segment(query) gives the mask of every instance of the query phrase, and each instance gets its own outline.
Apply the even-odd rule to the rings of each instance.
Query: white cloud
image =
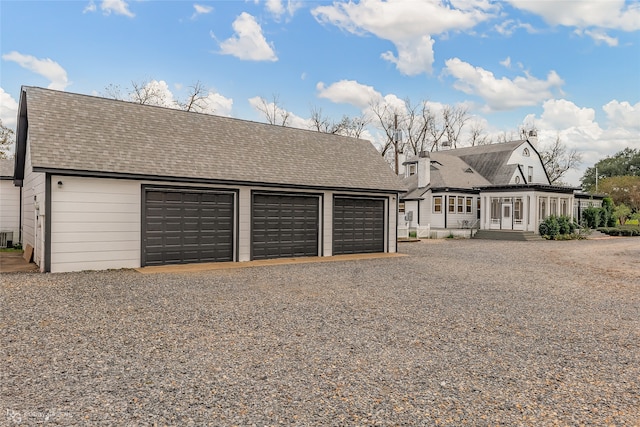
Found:
[[[537,33],[533,26],[527,23],[524,23],[510,19],[508,19],[498,24],[494,28],[498,33],[507,37],[512,35],[516,30],[521,28],[525,29],[529,33]]]
[[[545,129],[563,130],[573,127],[585,129],[594,129],[595,111],[591,108],[581,108],[577,106],[572,102],[564,99],[552,99],[544,102],[542,106],[543,108],[541,119],[544,124]],[[597,131],[592,135],[596,137],[599,131]]]
[[[627,128],[637,133],[638,140],[640,141],[640,102],[633,105],[626,101],[620,102],[616,100],[613,100],[602,107],[606,114],[610,127],[614,128],[618,127]]]
[[[201,14],[207,14],[213,11],[213,7],[204,5],[195,4],[193,5],[196,13]]]
[[[174,98],[174,96],[166,82],[162,80],[151,80],[144,86],[144,92],[153,95],[146,103],[152,105],[170,108],[179,108],[178,104]],[[130,101],[136,101],[133,96]]]
[[[233,99],[225,97],[219,93],[209,92],[203,101],[204,101],[205,107],[197,112],[204,113],[230,117],[232,112],[233,103]]]
[[[316,88],[318,92],[318,97],[328,99],[335,103],[344,103],[353,105],[363,110],[369,106],[372,100],[379,102],[383,99],[382,95],[371,86],[364,85],[352,80],[342,80],[327,86],[322,82],[317,83]]]
[[[578,106],[572,102],[562,99],[550,99],[543,103],[543,112],[539,118],[534,115],[528,115],[522,123],[533,123],[538,130],[539,142],[542,147],[550,145],[559,137],[569,150],[575,149],[582,154],[582,163],[579,170],[573,170],[568,172],[564,180],[573,185],[579,185],[579,181],[587,167],[593,166],[596,162],[607,156],[611,156],[627,147],[637,146],[640,139],[640,103],[633,105],[627,102],[612,101],[602,107],[608,117],[608,126],[602,127],[595,119],[595,110]]]
[[[136,15],[129,10],[129,6],[127,2],[123,0],[101,0],[100,8],[103,12],[103,14],[108,16],[112,13],[126,16],[132,18]],[[91,13],[96,11],[97,7],[94,0],[90,0],[83,10],[83,13]]]
[[[398,54],[397,58],[390,50],[380,55],[381,57],[389,62],[394,63],[399,71],[403,74],[410,76],[417,75],[427,70],[431,70],[434,62],[433,39],[427,35],[407,41],[400,41],[396,43]]]
[[[103,0],[100,7],[105,15],[109,15],[112,13],[126,16],[132,18],[136,15],[130,11],[127,3],[123,0]]]
[[[302,2],[298,1],[286,0],[286,6],[282,0],[267,0],[265,6],[268,11],[278,20],[284,15],[286,14],[292,17],[296,11],[302,6]]]
[[[235,32],[234,36],[220,43],[221,53],[231,55],[243,60],[262,61],[277,61],[277,57],[274,52],[272,45],[267,42],[263,34],[262,29],[253,16],[244,11],[233,23],[233,28]]]
[[[39,59],[30,55],[25,55],[15,51],[2,55],[2,58],[7,61],[15,62],[22,67],[42,76],[46,78],[51,82],[47,87],[51,89],[64,90],[70,83],[68,80],[67,73],[58,63],[48,58],[44,59]]]
[[[505,77],[498,78],[491,72],[479,67],[475,67],[457,58],[446,60],[446,72],[457,79],[453,87],[467,94],[480,96],[491,110],[506,110],[526,106],[536,105],[546,99],[552,98],[554,89],[559,89],[564,82],[555,71],[549,71],[546,80],[541,80],[527,74],[517,77],[512,80]]]
[[[611,37],[601,30],[585,30],[583,33],[590,37],[598,44],[604,43],[612,47],[617,46],[619,42],[617,38]],[[580,30],[576,32],[580,35]]]
[[[552,25],[560,25],[569,27],[586,28],[592,27],[599,28],[616,29],[626,31],[636,31],[640,29],[640,5],[636,2],[625,2],[625,0],[608,0],[604,1],[584,0],[577,0],[557,2],[530,0],[508,0],[515,7],[539,15],[547,22]]]
[[[411,75],[431,72],[434,60],[432,35],[445,33],[449,31],[460,31],[469,30],[479,23],[490,18],[495,6],[484,0],[459,0],[445,3],[438,0],[367,0],[357,3],[335,3],[329,6],[319,6],[311,11],[317,21],[324,24],[331,24],[357,35],[371,34],[394,43],[398,55],[388,52],[382,53],[382,58],[395,64],[401,73]]]
[[[500,64],[506,68],[511,68],[511,59],[509,56],[504,60],[499,62]]]
[[[0,118],[4,126],[11,128],[15,130],[16,125],[17,121],[18,103],[11,95],[4,91],[4,89],[0,87]]]
[[[83,9],[83,13],[88,13],[95,12],[97,8],[95,2],[92,0],[90,0],[89,4]]]

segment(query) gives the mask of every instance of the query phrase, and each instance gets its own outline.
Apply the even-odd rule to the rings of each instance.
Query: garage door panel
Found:
[[[233,260],[234,195],[231,193],[181,190],[148,189],[145,193],[145,217],[144,238],[145,242],[144,253],[145,265],[155,265],[192,262],[229,261]]]
[[[347,198],[338,197],[334,198],[333,254],[384,252],[384,199]]]
[[[265,194],[253,194],[252,221],[252,259],[263,259],[302,256],[318,256],[319,197],[302,195],[298,196]]]

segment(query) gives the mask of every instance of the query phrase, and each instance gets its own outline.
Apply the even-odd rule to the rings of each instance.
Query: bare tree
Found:
[[[169,107],[189,111],[203,113],[212,111],[207,103],[208,89],[200,80],[190,86],[186,97],[183,101],[179,100],[173,100],[173,96],[167,92],[154,80],[131,81],[131,87],[124,92],[120,85],[110,84],[106,87],[102,95],[106,97],[118,100],[125,100],[145,105],[153,105]]]
[[[208,106],[206,102],[206,98],[209,91],[202,82],[198,80],[198,81],[189,87],[189,92],[184,102],[178,102],[182,110],[189,111],[202,112],[206,110]]]
[[[454,149],[457,148],[459,137],[466,123],[469,120],[468,109],[462,106],[453,107],[448,105],[441,111],[442,119],[447,139],[449,143]]]
[[[427,150],[429,133],[429,128],[435,120],[435,116],[429,108],[426,101],[422,101],[418,104],[413,105],[407,97],[405,104],[406,111],[401,121],[401,128],[406,139],[405,145],[413,155],[417,155],[421,152]]]
[[[514,132],[509,130],[508,134],[505,130],[497,136],[497,143],[505,143],[507,142],[516,140],[516,137]]]
[[[364,113],[359,116],[350,118],[346,116],[344,117],[348,118],[348,123],[345,129],[345,135],[357,138],[361,138],[362,134],[367,126],[372,120]]]
[[[558,135],[555,142],[549,146],[540,150],[540,155],[551,184],[560,183],[562,178],[568,170],[577,168],[582,163],[582,155],[575,150],[568,150],[566,146],[561,140]]]
[[[313,106],[310,113],[311,128],[319,132],[333,134],[342,134],[345,128],[348,124],[349,117],[343,115],[343,119],[339,122],[335,122],[328,117],[323,115],[321,108]]]
[[[358,138],[360,138],[364,130],[371,120],[364,113],[359,116],[353,118],[345,114],[338,123],[328,117],[323,115],[321,108],[313,106],[310,113],[311,129],[325,133],[336,134]]]
[[[151,84],[154,81],[143,80],[138,82],[132,80],[132,89],[129,95],[132,101],[140,104],[149,105],[166,105],[166,98],[164,93],[162,93],[157,85]]]
[[[381,155],[386,159],[394,162],[394,170],[398,175],[399,171],[399,158],[398,154],[403,152],[403,145],[398,133],[398,118],[403,112],[392,108],[389,105],[378,100],[372,100],[370,103],[370,108],[376,122],[376,126],[385,133],[385,141],[380,150]]]
[[[10,153],[15,142],[15,134],[13,130],[3,125],[1,118],[0,121],[0,159],[5,159],[9,158],[9,153]]]
[[[490,136],[487,133],[486,135],[484,127],[480,121],[476,120],[471,123],[469,134],[469,142],[471,146],[482,145],[487,145],[492,143]]]
[[[117,100],[124,100],[124,99],[120,85],[110,83],[107,87],[106,85],[104,92],[102,94],[103,97],[109,98]]]
[[[280,103],[278,94],[273,94],[271,102],[262,97],[259,97],[259,103],[254,107],[262,113],[263,113],[266,120],[269,124],[275,125],[286,126],[290,117],[290,113],[286,110],[283,107]]]

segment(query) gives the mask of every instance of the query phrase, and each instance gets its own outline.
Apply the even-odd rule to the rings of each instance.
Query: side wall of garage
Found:
[[[141,217],[140,208],[141,186],[139,181],[92,178],[53,175],[51,179],[51,272],[57,272],[119,268],[135,268],[140,266],[140,231]]]
[[[329,191],[310,192],[303,190],[262,187],[211,185],[68,176],[52,175],[51,180],[51,272],[120,268],[135,268],[145,265],[142,239],[146,225],[143,210],[144,206],[145,188],[166,188],[178,191],[193,192],[195,188],[226,191],[235,193],[235,208],[233,220],[233,261],[248,261],[252,259],[252,239],[257,236],[252,231],[252,212],[255,194],[313,195],[318,198],[318,256],[333,256],[334,241],[333,222],[334,208],[333,203],[335,196],[346,194]],[[396,252],[396,197],[388,194],[346,193],[355,197],[373,197],[384,201],[385,214],[384,251]]]

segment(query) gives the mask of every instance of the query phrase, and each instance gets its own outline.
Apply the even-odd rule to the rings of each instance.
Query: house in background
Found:
[[[34,260],[44,272],[121,268],[180,263],[243,261],[284,257],[319,256],[354,253],[397,251],[398,195],[407,190],[369,141],[304,130],[31,87],[22,87],[18,116],[15,183],[22,188],[22,213],[23,244],[34,246]]]
[[[0,248],[5,248],[20,242],[20,211],[21,189],[13,184],[14,166],[14,159],[0,159]]]
[[[399,237],[407,237],[412,230],[419,237],[445,237],[451,234],[456,235],[470,236],[473,229],[488,230],[503,230],[538,233],[538,226],[548,215],[559,215],[574,216],[574,188],[551,185],[536,147],[537,139],[533,131],[526,139],[505,143],[493,144],[434,152],[424,152],[403,162],[404,168],[401,172],[409,191],[401,196],[399,222]]]

